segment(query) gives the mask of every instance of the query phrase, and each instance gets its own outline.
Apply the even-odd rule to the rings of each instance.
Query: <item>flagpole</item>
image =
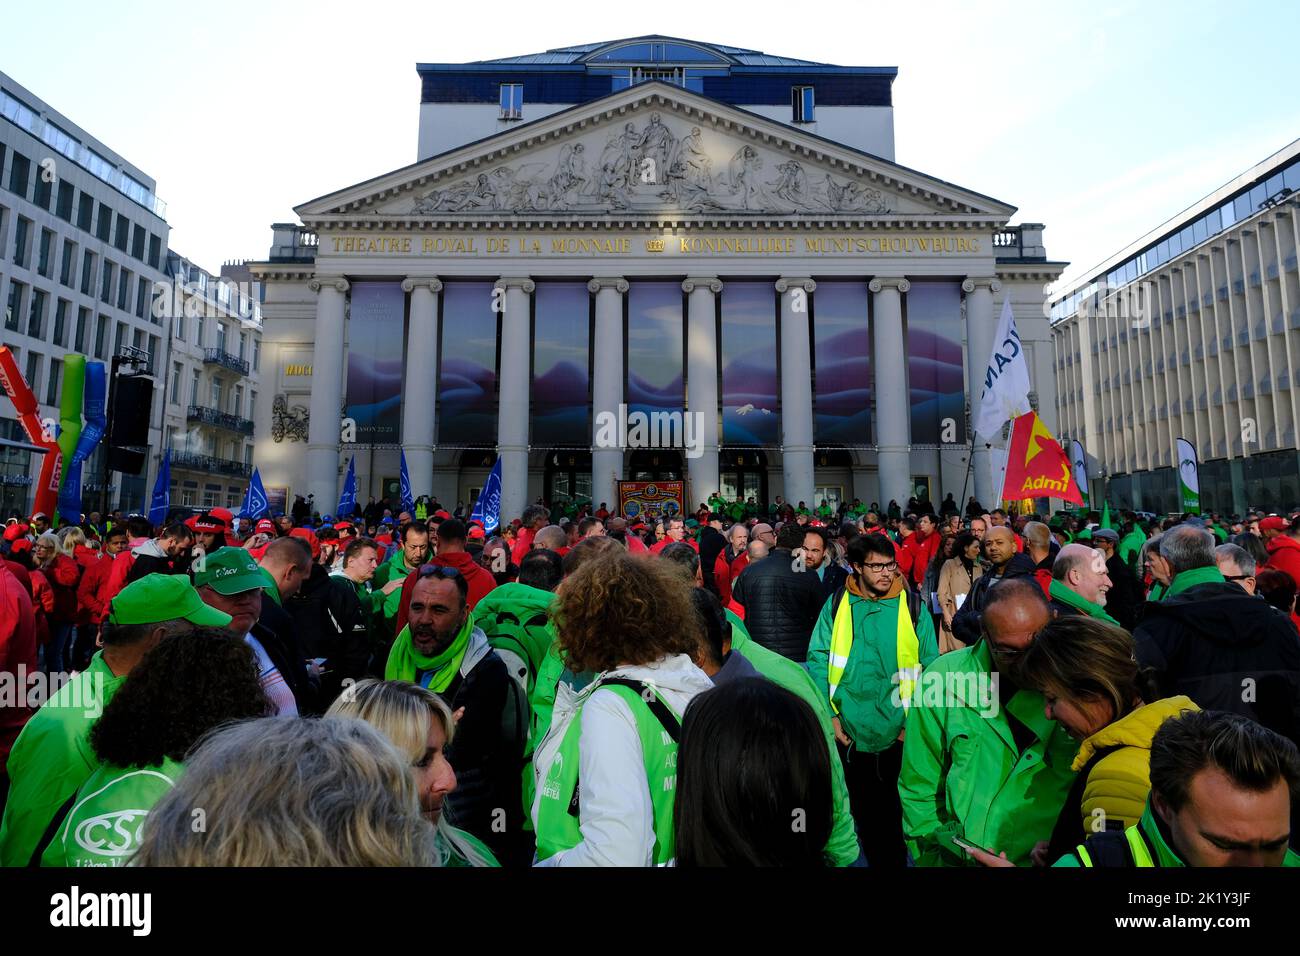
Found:
[[[966,492],[973,465],[973,458],[977,436],[975,431],[972,427],[971,432],[971,443],[968,455],[968,460],[962,487],[961,498],[961,502],[959,505],[959,514],[964,514],[967,501]]]

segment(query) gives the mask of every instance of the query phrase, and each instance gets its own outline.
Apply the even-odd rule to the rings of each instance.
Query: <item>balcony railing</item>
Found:
[[[216,364],[237,372],[246,377],[249,372],[249,362],[218,348],[207,348],[204,352],[204,364]]]
[[[177,452],[173,451],[170,464],[174,467],[209,472],[209,473],[247,478],[251,475],[252,466],[242,462],[189,452]]]
[[[187,409],[187,421],[194,421],[235,432],[245,436],[252,436],[254,431],[254,423],[250,420],[244,419],[233,414],[225,413],[211,407],[191,405]]]

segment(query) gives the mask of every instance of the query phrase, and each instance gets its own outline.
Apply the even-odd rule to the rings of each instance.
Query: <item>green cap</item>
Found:
[[[259,590],[267,583],[256,561],[246,549],[235,547],[224,547],[207,554],[203,560],[201,569],[193,572],[195,588],[209,586],[222,595],[231,595],[253,590]]]
[[[115,625],[151,624],[178,619],[184,619],[199,626],[224,627],[231,623],[231,616],[204,603],[197,591],[185,575],[151,573],[124,587],[111,601],[108,622]]]

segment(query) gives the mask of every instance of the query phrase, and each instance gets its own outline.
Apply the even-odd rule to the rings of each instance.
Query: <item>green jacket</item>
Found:
[[[1138,824],[1130,828],[1142,840],[1155,867],[1185,867],[1186,865],[1166,839],[1156,817],[1149,798]],[[1084,845],[1085,852],[1090,850],[1088,866],[1100,865],[1094,842],[1097,838],[1114,839],[1110,834],[1098,834],[1088,838]],[[1056,862],[1053,867],[1081,867],[1085,865],[1077,848]],[[1300,855],[1288,847],[1281,866],[1291,868],[1300,867]],[[1123,847],[1128,866],[1135,866],[1131,851],[1128,847],[1127,830]]]
[[[25,867],[57,811],[100,764],[89,743],[90,729],[126,677],[115,677],[98,651],[87,669],[68,682],[36,711],[16,739],[6,766],[11,782],[0,830],[0,867]]]
[[[413,569],[406,566],[404,551],[399,543],[391,556],[377,568],[371,582],[373,593],[372,603],[377,631],[388,641],[392,640],[396,633],[395,625],[401,602],[402,587],[396,588],[386,596],[381,593],[384,586],[393,580],[403,580]]]
[[[41,859],[42,867],[116,867],[126,865],[130,856],[139,848],[140,836],[149,811],[174,785],[183,770],[182,763],[165,758],[160,765],[143,768],[124,768],[102,764],[78,791],[75,802]]]
[[[805,669],[793,661],[753,641],[741,619],[729,609],[726,613],[732,625],[732,651],[740,653],[762,676],[804,700],[814,711],[825,736],[830,756],[834,810],[834,823],[832,833],[824,851],[827,861],[836,866],[850,866],[859,858],[860,850],[855,831],[843,769],[835,741],[830,711],[825,699]]]
[[[554,631],[548,619],[548,611],[554,599],[554,593],[515,582],[510,582],[495,588],[478,602],[474,611],[475,623],[481,628],[492,646],[506,662],[507,668],[521,683],[531,699],[541,665],[555,639]]]
[[[859,752],[878,753],[889,748],[903,731],[906,712],[897,702],[899,664],[897,650],[898,602],[905,599],[905,592],[897,597],[876,601],[849,594],[854,635],[848,662],[836,693],[836,700],[843,729]],[[828,660],[838,593],[825,601],[810,641],[806,666],[825,706],[829,708]],[[922,605],[915,627],[919,645],[919,661],[924,669],[940,656],[932,618]]]
[[[996,689],[987,683],[992,673],[991,655],[984,641],[944,655],[926,669],[908,713],[899,786],[904,833],[917,866],[979,865],[952,842],[952,836],[962,836],[979,846],[1006,854],[1015,865],[1028,865],[1034,844],[1048,840],[1075,776],[1071,764],[1079,747],[1058,723],[1045,717],[1043,695],[1021,688],[1002,708]],[[1022,753],[1017,750],[1007,711],[1028,729],[1033,740]],[[936,701],[931,689],[942,686],[942,692]]]

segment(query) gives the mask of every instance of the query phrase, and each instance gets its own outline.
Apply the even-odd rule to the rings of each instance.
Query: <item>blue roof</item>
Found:
[[[541,52],[471,62],[477,66],[520,67],[535,66],[578,65],[617,50],[622,47],[650,43],[660,43],[693,48],[702,56],[693,56],[688,60],[680,60],[670,57],[662,62],[706,64],[712,58],[717,66],[766,67],[786,68],[797,67],[820,67],[896,75],[896,67],[859,67],[847,68],[817,61],[772,55],[751,49],[660,35],[635,37],[555,48]],[[417,69],[446,69],[453,64],[420,63]],[[644,61],[645,57],[635,56],[631,60]],[[472,64],[454,64],[463,68]]]

